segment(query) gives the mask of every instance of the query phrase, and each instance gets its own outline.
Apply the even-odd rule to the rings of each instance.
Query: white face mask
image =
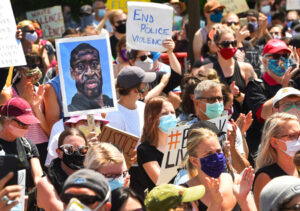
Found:
[[[141,61],[137,61],[136,60],[135,65],[141,68],[145,71],[148,72],[152,70],[153,68],[153,60],[150,58],[145,59],[147,60]]]
[[[36,32],[32,33],[26,32],[25,35],[25,39],[29,42],[35,42],[38,38],[38,36]]]
[[[266,5],[261,8],[261,12],[267,15],[270,14],[271,10],[271,6],[270,5]]]
[[[67,211],[95,211],[99,209],[106,201],[101,202],[96,208],[92,210],[88,207],[82,203],[76,198],[72,198],[67,206],[68,207],[64,210]]]
[[[289,156],[292,158],[294,157],[296,152],[299,150],[300,150],[300,139],[297,140],[283,141],[279,139],[281,142],[285,143],[287,149],[285,150],[279,149],[284,152]]]

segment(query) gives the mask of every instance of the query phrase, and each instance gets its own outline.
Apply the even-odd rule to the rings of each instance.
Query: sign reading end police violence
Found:
[[[126,28],[126,36],[127,44],[129,48],[138,50],[155,51],[163,51],[167,50],[162,46],[163,41],[167,38],[172,37],[172,26],[173,8],[169,6],[155,3],[141,2],[128,2],[128,16]]]

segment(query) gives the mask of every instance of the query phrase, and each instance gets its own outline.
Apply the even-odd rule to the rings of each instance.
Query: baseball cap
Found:
[[[80,169],[68,177],[63,186],[63,189],[61,193],[61,196],[63,196],[65,191],[69,188],[72,187],[80,187],[87,188],[94,191],[97,195],[102,201],[102,202],[106,201],[110,201],[110,197],[111,193],[110,187],[105,177],[100,173],[90,169]]]
[[[41,122],[34,116],[31,107],[27,101],[22,98],[18,97],[17,97],[9,99],[2,107],[1,110],[1,115],[3,115],[9,117],[14,117],[21,122],[25,124],[36,124]]]
[[[222,9],[226,8],[225,6],[220,4],[219,2],[215,0],[212,0],[208,2],[204,5],[204,12],[207,13],[208,13],[218,8],[222,8]]]
[[[296,34],[298,35],[294,35],[290,40],[289,45],[291,45],[297,48],[300,48],[300,34]]]
[[[91,15],[93,10],[92,11],[92,6],[90,5],[84,5],[80,7],[80,16],[89,15]]]
[[[225,134],[227,133],[223,132],[217,128],[215,124],[206,120],[201,120],[197,122],[196,122],[193,124],[192,125],[189,129],[190,130],[198,128],[206,128],[211,130],[215,133],[216,133],[218,137],[224,134]]]
[[[65,125],[74,124],[82,120],[87,120],[87,115],[81,115],[79,116],[72,116],[71,118],[64,122]],[[100,114],[95,114],[93,115],[94,119],[95,120],[100,121],[105,125],[109,123],[109,121],[103,118],[102,117]]]
[[[259,18],[259,14],[257,10],[253,9],[251,9],[246,12],[246,16],[252,16],[257,18],[258,19]]]
[[[264,187],[260,195],[260,210],[267,211],[279,211],[279,206],[284,202],[290,199],[296,195],[300,194],[300,179],[296,177],[292,176],[281,176],[273,179]]]
[[[145,83],[149,83],[153,82],[156,78],[156,73],[154,72],[146,72],[142,69],[136,66],[127,66],[129,67],[124,67],[117,76],[117,83],[118,87],[126,89],[131,88],[143,82]]]
[[[170,184],[162,184],[152,189],[148,195],[146,197],[144,202],[146,207],[147,207],[147,210],[152,211],[164,211],[168,210],[172,208],[175,208],[183,202],[190,202],[195,201],[203,197],[205,193],[205,187],[202,185],[191,187],[188,188],[176,185]]]
[[[289,52],[290,54],[291,52],[291,50],[290,50],[285,42],[281,40],[277,39],[272,39],[268,41],[264,48],[263,53],[263,57],[266,54],[272,54],[277,53],[283,50],[285,50]]]
[[[273,104],[273,108],[275,104],[284,98],[288,96],[289,96],[293,95],[298,96],[300,97],[300,92],[299,90],[292,87],[284,87],[286,88],[281,88],[276,94],[274,97]]]

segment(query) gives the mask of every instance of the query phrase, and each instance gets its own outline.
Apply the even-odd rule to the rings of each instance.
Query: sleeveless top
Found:
[[[59,75],[56,76],[48,83],[51,84],[54,89],[56,93],[58,102],[59,102],[60,112],[60,119],[63,118],[62,100],[61,89],[60,84]]]
[[[201,211],[206,211],[208,208],[200,199],[198,201],[197,199],[198,210]],[[232,210],[233,211],[239,211],[241,210],[237,202],[236,204]],[[180,185],[186,187],[188,188],[190,186],[186,183],[183,183],[183,184]]]
[[[255,174],[255,176],[253,184],[254,186],[255,182],[255,181],[259,174],[264,173],[268,175],[271,179],[275,179],[273,178],[285,175],[289,175],[287,173],[282,170],[280,166],[276,163],[273,164],[268,166],[266,166],[264,167],[259,169]]]
[[[224,74],[220,65],[218,61],[214,62],[213,65],[213,69],[215,69],[217,71],[218,75],[219,76],[222,83],[229,85],[234,81],[236,82],[236,86],[238,86],[240,90],[240,91],[245,92],[246,87],[246,83],[244,79],[241,74],[239,65],[237,61],[235,59],[234,70],[233,75],[225,78]]]

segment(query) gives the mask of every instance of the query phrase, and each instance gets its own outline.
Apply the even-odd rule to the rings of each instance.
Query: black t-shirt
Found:
[[[146,172],[143,167],[143,164],[153,161],[157,161],[160,166],[161,166],[162,161],[163,157],[163,153],[159,151],[156,147],[151,145],[147,142],[144,142],[138,146],[137,151],[137,158],[138,168],[133,168],[135,169],[133,174],[131,174],[130,187],[138,194],[142,197],[144,197],[144,190],[148,188],[148,191],[151,191],[155,186],[155,185],[150,178]]]
[[[117,56],[116,47],[116,46],[119,40],[114,36],[116,35],[112,35],[110,38],[111,51],[112,55],[114,58],[115,60]]]
[[[261,136],[264,120],[258,119],[259,115],[257,113],[261,107],[265,102],[273,97],[282,86],[281,84],[276,84],[274,80],[266,73],[265,73],[262,79],[258,79],[253,81],[250,81],[247,86],[245,93],[244,105],[244,113],[250,110],[252,111],[254,121],[251,126],[247,132],[247,137],[246,137],[249,149],[250,155],[254,155],[256,152],[261,141]]]
[[[5,154],[13,154],[18,156],[17,145],[17,140],[13,141],[14,142],[9,142],[4,140],[0,138],[0,146],[1,144],[3,151],[4,149]],[[36,146],[31,140],[27,139],[28,144],[29,143],[31,150],[31,157],[29,158],[35,157],[39,157],[39,153],[37,148]]]

